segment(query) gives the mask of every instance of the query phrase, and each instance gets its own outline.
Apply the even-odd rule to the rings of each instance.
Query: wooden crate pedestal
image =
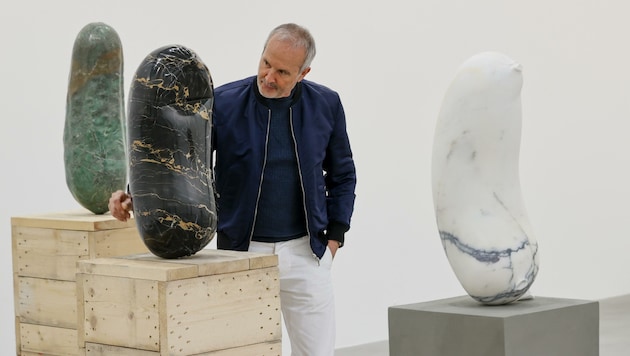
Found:
[[[86,211],[55,213],[11,218],[12,232],[12,247],[16,328],[16,354],[21,355],[82,355],[82,347],[79,343],[77,332],[78,323],[77,304],[76,263],[80,260],[143,253],[148,251],[138,235],[134,220],[123,222],[118,221],[109,215],[96,215]]]
[[[77,278],[80,323],[78,333],[87,355],[213,355],[218,356],[281,355],[281,321],[277,256],[253,253],[205,249],[192,256],[179,259],[163,259],[148,253],[122,257],[85,260],[79,262]]]

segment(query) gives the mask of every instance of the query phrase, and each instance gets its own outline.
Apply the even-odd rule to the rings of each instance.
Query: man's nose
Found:
[[[272,70],[268,70],[266,74],[265,75],[265,79],[267,83],[275,83],[275,72]]]

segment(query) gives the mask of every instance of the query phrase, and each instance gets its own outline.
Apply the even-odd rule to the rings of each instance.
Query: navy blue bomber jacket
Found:
[[[356,172],[346,128],[345,114],[338,94],[327,87],[303,79],[297,84],[290,112],[291,129],[295,144],[307,220],[307,230],[313,252],[319,259],[324,255],[328,238],[344,243],[344,234],[349,228],[355,200]],[[215,89],[213,116],[212,148],[217,154],[214,168],[218,217],[218,248],[246,251],[252,238],[264,168],[269,120],[271,116],[269,109],[262,104],[255,76],[223,85]]]

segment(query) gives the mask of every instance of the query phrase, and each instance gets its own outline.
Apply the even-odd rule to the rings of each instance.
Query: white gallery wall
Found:
[[[492,50],[504,53],[523,64],[523,119],[520,172],[524,200],[540,247],[541,270],[531,290],[534,295],[578,299],[599,299],[630,293],[630,139],[630,24],[627,20],[630,3],[624,0],[537,0],[523,1],[489,0],[289,1],[232,0],[228,1],[22,1],[7,3],[0,12],[0,98],[1,108],[0,151],[2,183],[0,187],[0,316],[0,347],[4,353],[15,349],[13,297],[10,217],[80,209],[66,187],[62,143],[67,86],[73,42],[81,28],[91,22],[105,22],[118,32],[124,49],[126,92],[137,65],[150,52],[166,44],[181,44],[194,50],[209,67],[216,85],[255,74],[265,36],[277,23],[296,22],[310,29],[318,43],[318,54],[307,78],[335,88],[341,95],[348,119],[348,128],[357,166],[358,183],[355,212],[345,247],[338,254],[333,268],[339,317],[337,348],[388,339],[387,307],[464,295],[442,251],[433,212],[430,169],[433,132],[443,96],[460,63],[478,52]]]

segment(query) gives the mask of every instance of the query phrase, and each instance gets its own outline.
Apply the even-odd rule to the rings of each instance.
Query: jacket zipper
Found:
[[[251,243],[253,236],[258,209],[259,201],[261,195],[262,187],[264,176],[265,169],[267,161],[269,136],[270,130],[271,111],[269,108],[268,113],[267,124],[265,140],[265,147],[263,163],[262,170],[260,174],[259,184],[256,201],[253,219],[252,224],[250,230],[249,239],[249,243]]]
[[[297,163],[298,173],[300,181],[300,187],[301,187],[303,207],[305,219],[305,224],[307,232],[307,236],[309,237],[309,247],[310,245],[310,240],[311,236],[310,232],[308,214],[306,203],[305,189],[303,182],[303,175],[301,170],[300,159],[298,152],[298,146],[294,131],[293,118],[292,111],[292,107],[290,107],[289,110],[290,115],[289,119],[291,132],[291,135],[294,145],[295,154]],[[318,261],[318,265],[320,263],[320,259],[313,251],[312,256]]]

